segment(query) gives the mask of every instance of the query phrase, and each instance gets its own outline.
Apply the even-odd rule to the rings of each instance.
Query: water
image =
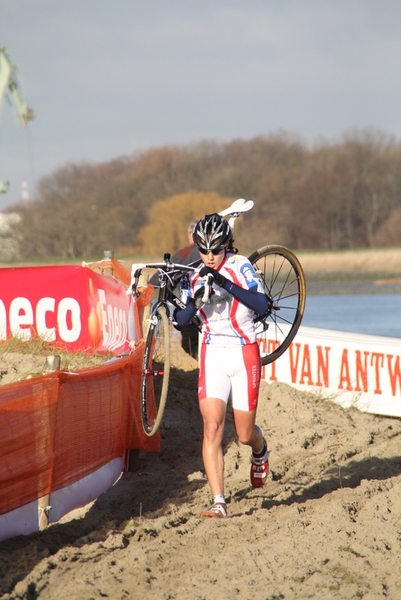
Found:
[[[302,324],[304,326],[356,333],[390,337],[401,338],[401,293],[392,293],[390,294],[347,294],[325,295],[311,295],[307,296],[305,311]]]

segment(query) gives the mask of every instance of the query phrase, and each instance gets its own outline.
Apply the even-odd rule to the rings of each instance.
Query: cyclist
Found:
[[[176,263],[182,264],[186,265],[194,262],[200,260],[199,251],[193,240],[193,234],[197,221],[192,220],[189,224],[187,232],[188,240],[188,245],[178,250],[173,254],[171,258],[171,262]]]
[[[194,241],[199,250],[203,264],[200,270],[191,275],[189,293],[185,309],[175,311],[174,316],[177,329],[184,328],[196,314],[202,323],[199,356],[199,379],[198,398],[204,426],[202,453],[204,465],[213,498],[212,508],[202,512],[201,516],[219,518],[227,517],[227,511],[224,493],[224,460],[222,446],[228,399],[231,398],[234,426],[239,441],[252,449],[250,478],[253,487],[262,487],[269,471],[267,443],[260,428],[255,422],[259,391],[261,364],[253,318],[255,314],[265,314],[269,307],[269,302],[259,286],[258,279],[250,262],[233,248],[232,230],[227,221],[219,214],[215,213],[206,216],[197,223],[194,232]],[[212,279],[212,293],[209,303],[203,303],[205,280],[209,275]]]

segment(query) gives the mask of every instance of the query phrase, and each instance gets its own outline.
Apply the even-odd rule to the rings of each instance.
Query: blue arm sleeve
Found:
[[[259,315],[262,315],[267,312],[271,304],[265,294],[258,292],[256,287],[245,289],[241,287],[229,280],[226,283],[223,287],[245,306]]]
[[[173,326],[179,331],[185,327],[190,323],[197,313],[197,309],[192,298],[188,297],[187,300],[185,309],[175,309],[173,315],[173,319],[177,325]]]

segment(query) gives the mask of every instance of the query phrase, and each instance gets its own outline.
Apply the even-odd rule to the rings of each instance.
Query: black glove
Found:
[[[203,286],[195,292],[195,295],[192,301],[197,310],[201,308],[205,303],[203,299],[205,292],[205,287]],[[215,294],[215,290],[211,289],[209,295],[209,302],[211,297]]]
[[[224,287],[227,282],[228,282],[227,278],[226,278],[216,270],[206,266],[205,266],[200,270],[199,275],[203,278],[210,274],[213,278],[214,282],[221,287]]]
[[[200,287],[195,293],[193,300],[195,307],[198,309],[202,307],[204,303],[202,299],[204,295],[204,291],[205,291],[204,287]]]

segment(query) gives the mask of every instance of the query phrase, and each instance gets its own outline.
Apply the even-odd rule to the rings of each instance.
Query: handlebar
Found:
[[[197,268],[190,265],[185,265],[178,263],[172,263],[170,260],[170,254],[164,254],[164,262],[145,263],[133,264],[131,268],[131,282],[126,293],[127,295],[136,294],[140,276],[143,269],[153,269],[158,270],[160,275],[164,278],[172,280],[172,273],[177,272],[185,273],[195,271]]]

